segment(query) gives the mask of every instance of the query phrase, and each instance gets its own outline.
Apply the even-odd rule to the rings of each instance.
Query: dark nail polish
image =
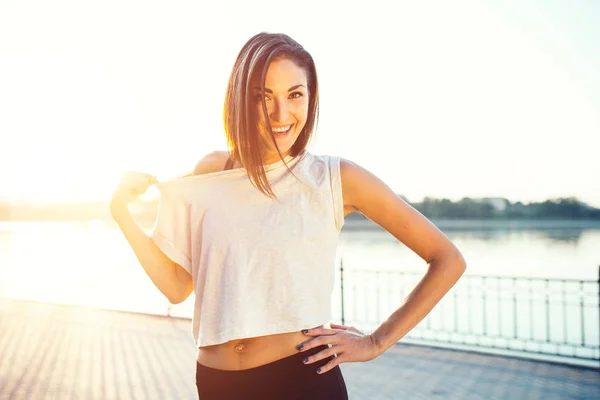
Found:
[[[297,348],[296,346],[297,350],[302,351],[304,347],[301,343],[299,346],[298,344]]]
[[[315,371],[318,373],[322,372],[321,371],[321,368],[319,368]]]
[[[305,334],[308,333],[308,329],[303,329],[302,332],[303,333]]]
[[[304,358],[303,358],[302,362],[303,360],[303,363],[307,363],[308,361],[308,357]]]

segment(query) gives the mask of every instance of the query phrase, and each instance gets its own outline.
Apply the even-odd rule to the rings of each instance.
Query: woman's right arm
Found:
[[[173,305],[183,302],[193,290],[192,276],[182,267],[170,259],[154,242],[134,220],[128,208],[129,203],[146,191],[149,186],[157,181],[152,175],[135,172],[127,172],[123,177],[111,201],[111,214],[126,238],[143,268],[154,284],[167,298]]]

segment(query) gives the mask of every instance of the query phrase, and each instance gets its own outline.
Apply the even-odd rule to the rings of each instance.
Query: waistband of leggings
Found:
[[[292,368],[298,366],[298,365],[303,366],[302,359],[306,357],[328,348],[328,345],[322,345],[306,351],[300,352],[266,364],[246,369],[238,370],[225,370],[208,367],[197,362],[197,366],[207,371],[231,376],[238,375],[247,375],[255,372],[266,373],[280,371],[283,369]]]

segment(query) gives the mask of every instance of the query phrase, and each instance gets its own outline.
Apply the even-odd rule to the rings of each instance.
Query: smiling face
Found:
[[[263,148],[264,164],[270,164],[276,162],[280,159],[267,125],[262,103],[260,99],[263,94],[264,96],[268,119],[270,123],[275,141],[283,157],[289,153],[305,125],[308,116],[309,104],[309,95],[306,71],[296,65],[293,61],[284,58],[271,62],[267,70],[265,81],[265,92],[261,94],[260,85],[254,85],[253,89],[256,100],[256,110],[258,117],[258,130]]]
[[[313,136],[318,119],[319,105],[319,93],[317,73],[313,57],[298,43],[286,34],[261,32],[250,38],[241,49],[231,71],[224,102],[223,119],[229,152],[234,164],[245,169],[250,180],[262,194],[273,199],[277,197],[271,187],[264,166],[278,162],[281,158],[286,156],[297,157],[304,153]]]

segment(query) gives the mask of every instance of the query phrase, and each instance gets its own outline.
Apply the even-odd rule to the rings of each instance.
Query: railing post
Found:
[[[341,299],[341,324],[344,325],[345,323],[344,296],[344,273],[343,262],[343,258],[341,258],[340,261],[340,279]]]

